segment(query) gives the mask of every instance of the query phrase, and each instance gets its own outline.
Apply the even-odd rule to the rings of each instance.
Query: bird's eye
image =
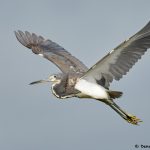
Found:
[[[52,76],[55,78],[56,78],[56,75]]]

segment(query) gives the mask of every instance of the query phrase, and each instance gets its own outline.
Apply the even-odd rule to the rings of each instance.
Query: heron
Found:
[[[119,91],[115,91],[110,89],[110,85],[113,80],[119,80],[125,75],[126,75],[133,66],[144,54],[150,46],[150,22],[148,22],[143,28],[131,37],[123,42],[118,46],[109,52],[101,59],[94,65],[90,68],[83,64],[80,60],[73,56],[66,50],[62,47],[56,43],[48,39],[45,39],[41,36],[39,36],[34,33],[30,33],[27,31],[23,32],[19,30],[15,32],[16,37],[21,44],[26,47],[32,50],[33,53],[41,56],[45,58],[53,63],[60,69],[60,73],[51,75],[45,80],[40,80],[30,83],[31,85],[40,83],[51,82],[52,84],[51,88],[52,92],[56,97],[60,99],[64,99],[73,97],[82,98],[87,98],[94,99],[100,101],[109,106],[121,116],[125,120],[129,123],[135,125],[139,125],[139,122],[143,122],[138,118],[136,116],[126,112],[125,110],[121,108],[116,104],[115,99],[122,97],[123,92]]]

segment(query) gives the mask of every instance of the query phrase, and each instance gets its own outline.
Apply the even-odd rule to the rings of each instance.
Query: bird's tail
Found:
[[[118,98],[122,96],[123,92],[119,91],[109,91],[111,90],[107,91],[111,99],[113,99]]]
[[[135,116],[132,115],[127,113],[123,110],[114,102],[110,104],[107,104],[114,110],[124,119],[129,123],[136,125],[138,125],[139,122],[142,122],[140,119]]]

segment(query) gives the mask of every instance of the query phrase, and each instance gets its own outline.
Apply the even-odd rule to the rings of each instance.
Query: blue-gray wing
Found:
[[[122,76],[127,74],[127,73],[132,67],[141,57],[147,50],[149,47],[150,49],[150,21],[146,26],[133,36],[127,40],[122,43],[117,47],[111,51],[104,57],[92,67],[88,70],[82,78],[92,82],[101,82],[101,80],[105,81],[105,87],[109,87],[109,83],[110,83],[114,80],[112,79],[118,80],[122,78]]]
[[[36,54],[40,55],[52,62],[64,73],[72,72],[81,73],[82,73],[88,70],[86,66],[83,63],[73,56],[63,48],[57,44],[50,40],[46,40],[41,36],[37,36],[36,34],[32,33],[32,34],[27,31],[26,30],[24,34],[22,31],[17,31],[19,32],[15,32],[15,34],[19,42],[26,47],[33,50],[31,51]]]

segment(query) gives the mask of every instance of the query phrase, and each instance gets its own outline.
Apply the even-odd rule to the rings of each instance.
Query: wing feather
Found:
[[[82,78],[83,78],[89,81],[94,82],[101,79],[103,76],[108,81],[107,86],[114,80],[112,79],[119,80],[124,76],[122,75],[126,75],[133,66],[144,54],[150,46],[150,21],[146,26],[133,36],[126,41],[123,42],[113,50],[111,51],[98,62],[86,72]]]
[[[36,34],[32,33],[32,34],[27,31],[25,31],[25,33],[19,30],[17,33],[15,30],[15,34],[19,42],[26,47],[33,50],[32,51],[33,53],[42,55],[42,56],[55,64],[62,72],[66,73],[71,71],[72,72],[78,72],[82,73],[86,71],[87,71],[87,67],[79,60],[73,56],[63,48],[54,42],[53,42],[50,40],[46,40],[41,36],[37,36]]]

